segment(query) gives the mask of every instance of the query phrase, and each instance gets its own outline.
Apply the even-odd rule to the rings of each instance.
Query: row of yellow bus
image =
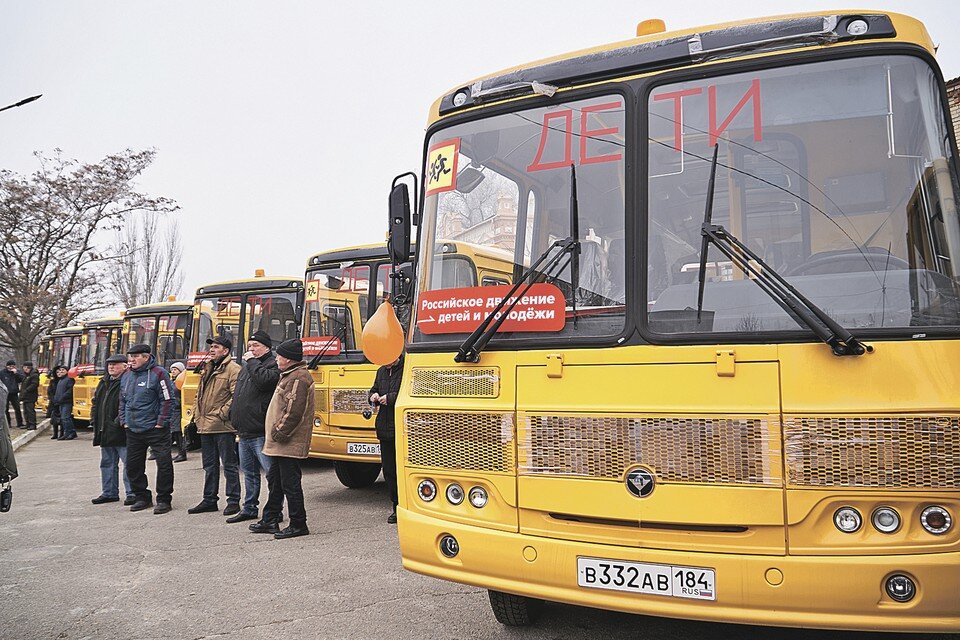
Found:
[[[507,69],[455,87],[433,103],[412,200],[407,180],[395,180],[390,192],[389,245],[329,251],[310,258],[304,279],[266,276],[200,287],[193,302],[128,310],[123,319],[58,330],[44,343],[42,361],[92,366],[91,381],[110,346],[147,340],[163,360],[198,358],[209,335],[229,334],[238,350],[254,328],[277,339],[303,335],[317,382],[317,411],[312,454],[336,460],[339,478],[348,486],[368,485],[376,475],[377,446],[370,421],[362,416],[374,367],[361,356],[360,330],[392,288],[392,262],[410,274],[404,383],[398,402],[399,538],[404,567],[419,573],[487,588],[496,619],[515,626],[533,621],[543,600],[670,617],[800,627],[954,633],[960,629],[960,239],[957,149],[934,45],[920,21],[883,11],[824,11],[666,32],[660,21],[641,22],[635,38]],[[196,380],[183,391],[189,409]],[[78,391],[78,418],[88,400]]]

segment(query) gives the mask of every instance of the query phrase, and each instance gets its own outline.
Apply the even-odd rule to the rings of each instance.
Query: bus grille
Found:
[[[332,389],[330,392],[332,396],[332,413],[348,413],[359,414],[370,407],[368,389]]]
[[[791,416],[785,418],[784,427],[788,483],[794,486],[959,489],[960,485],[960,427],[957,416],[918,415],[914,416]]]
[[[781,486],[782,482],[779,425],[775,417],[594,416],[593,416],[525,415],[520,418],[519,449],[519,473],[529,475],[562,475],[614,480],[622,479],[626,470],[635,465],[645,465],[654,470],[659,480],[669,482]]]
[[[512,413],[450,413],[410,411],[404,415],[407,439],[407,454],[409,465],[512,473],[514,469],[514,422]]]
[[[494,398],[499,396],[499,371],[495,368],[467,368],[449,369],[427,368],[414,367],[412,371],[410,395],[416,397],[483,397]]]

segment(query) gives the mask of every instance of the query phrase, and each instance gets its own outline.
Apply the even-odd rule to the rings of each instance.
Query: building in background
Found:
[[[949,106],[949,110],[956,139],[960,140],[960,77],[947,81],[946,87]]]

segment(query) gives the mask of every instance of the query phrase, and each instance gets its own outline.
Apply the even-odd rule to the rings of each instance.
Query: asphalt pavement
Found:
[[[94,506],[89,500],[99,494],[99,455],[90,432],[81,430],[77,441],[54,442],[45,434],[16,452],[21,475],[14,483],[14,509],[0,516],[0,640],[108,638],[238,638],[391,638],[624,639],[628,638],[697,640],[719,638],[828,640],[839,636],[859,640],[890,640],[900,635],[824,632],[679,621],[549,604],[537,626],[520,629],[502,627],[494,619],[484,590],[410,574],[401,568],[395,526],[387,524],[388,502],[383,481],[368,490],[349,490],[339,485],[331,465],[322,461],[305,461],[303,479],[311,536],[282,541],[248,532],[246,523],[228,525],[219,513],[188,515],[185,510],[200,500],[203,474],[198,452],[190,452],[189,461],[175,465],[174,511],[156,517],[151,510],[133,513],[118,503]],[[151,462],[147,470],[153,487],[155,467]]]

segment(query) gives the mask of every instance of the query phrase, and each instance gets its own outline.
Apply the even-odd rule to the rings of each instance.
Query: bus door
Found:
[[[376,370],[361,357],[361,331],[370,314],[371,276],[371,265],[354,263],[341,265],[340,282],[337,292],[331,292],[329,298],[321,303],[320,315],[325,329],[324,333],[329,336],[342,336],[341,345],[342,364],[330,363],[327,383],[331,430],[349,431],[354,430],[368,431],[374,428],[374,418],[363,418],[364,410],[369,409],[368,394]],[[375,283],[375,291],[382,285]]]

